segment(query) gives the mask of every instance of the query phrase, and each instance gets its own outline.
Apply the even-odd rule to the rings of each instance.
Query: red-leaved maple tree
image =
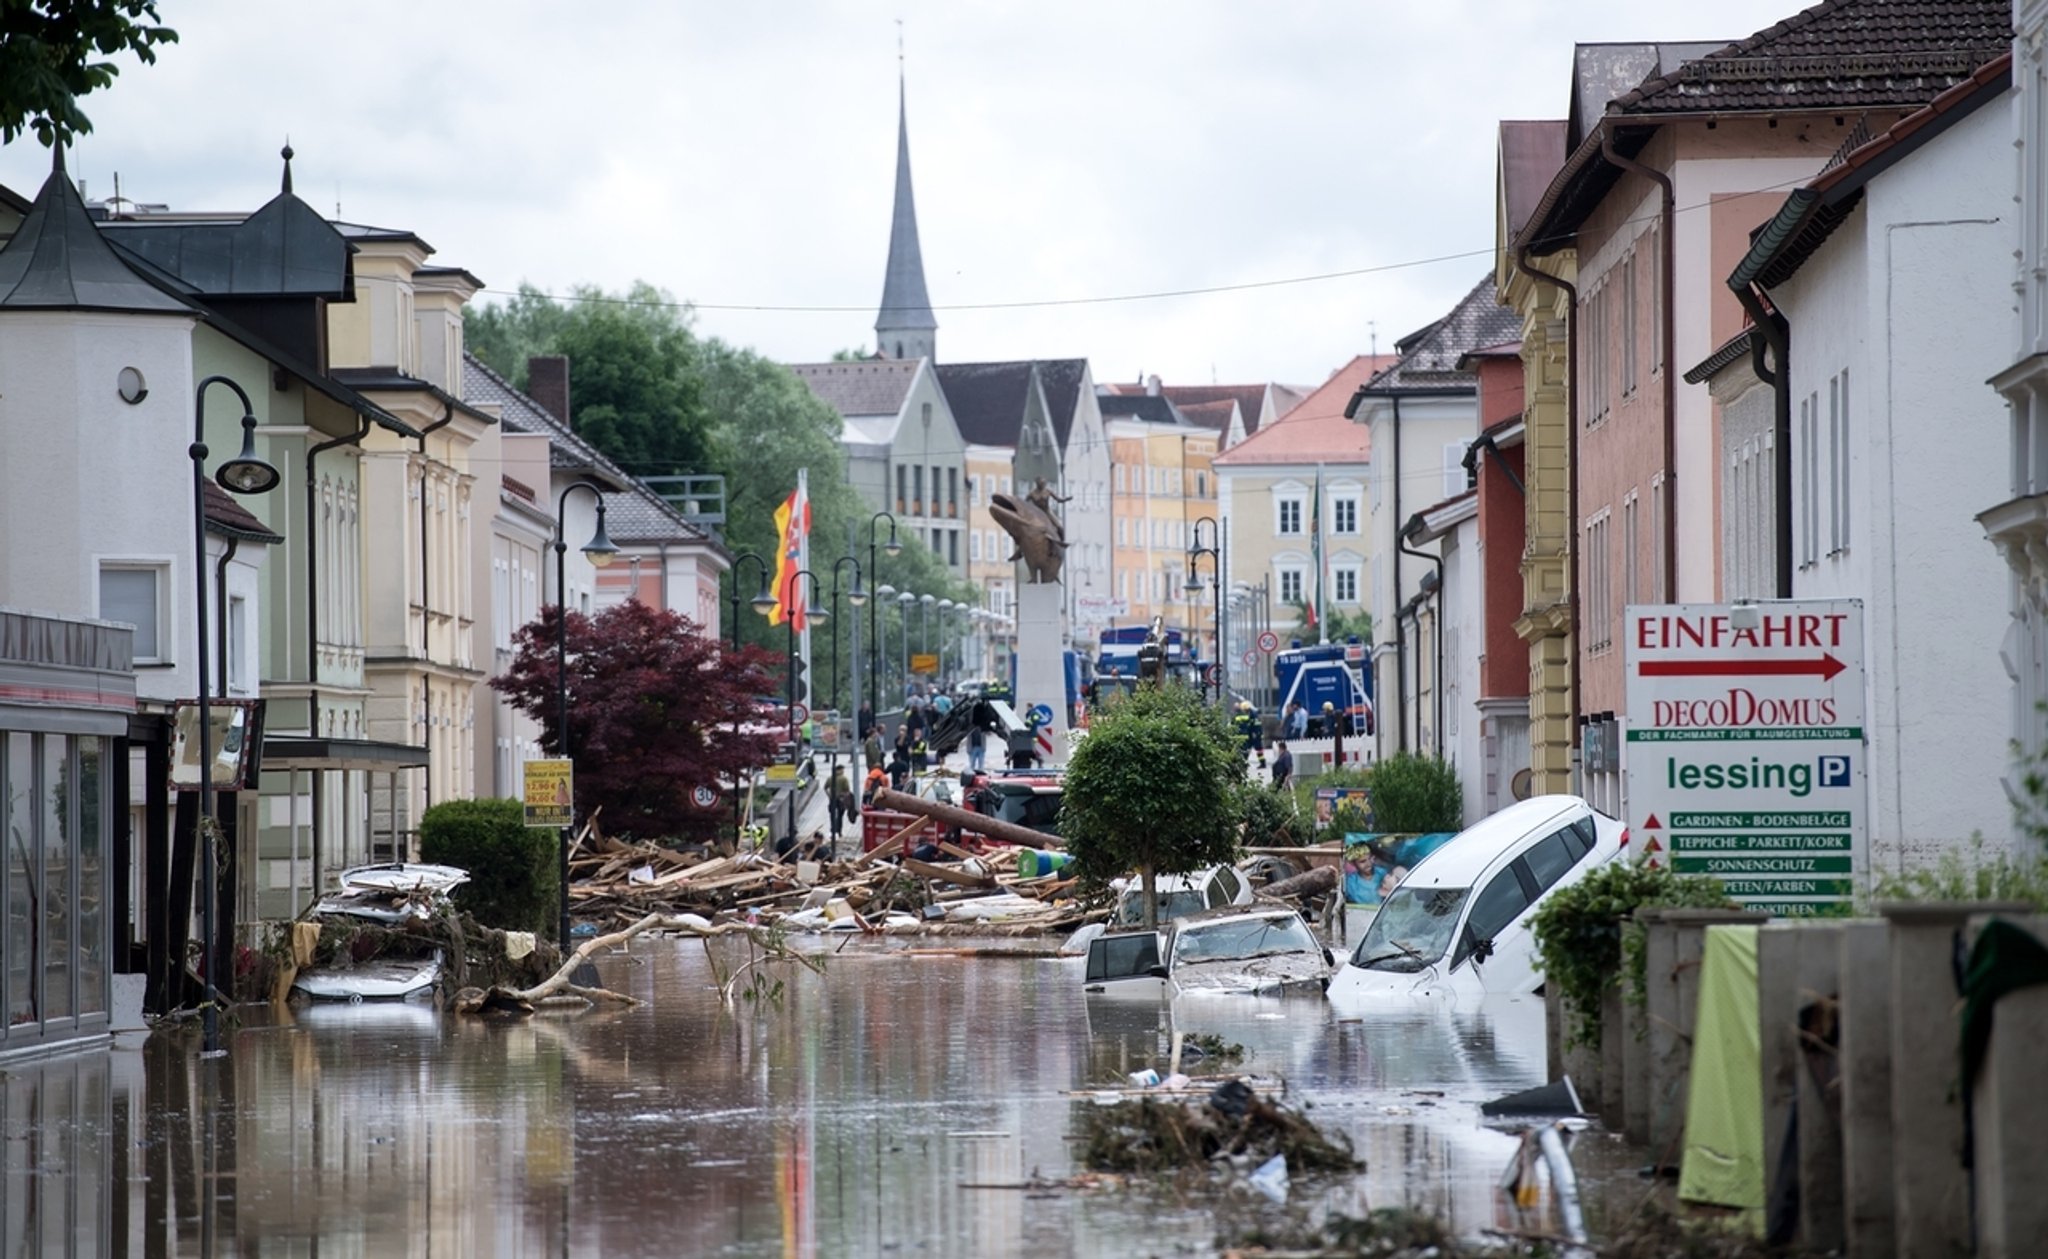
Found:
[[[778,735],[762,728],[756,697],[776,692],[781,657],[754,646],[732,649],[677,613],[629,600],[588,617],[571,611],[567,621],[568,752],[558,728],[557,607],[551,605],[515,635],[516,654],[508,672],[489,684],[542,726],[542,742],[555,755],[573,756],[575,800],[580,816],[602,806],[605,833],[654,840],[708,837],[730,816],[730,786],[735,776],[766,766],[774,755]],[[699,786],[714,789],[720,802],[706,809],[694,795]]]

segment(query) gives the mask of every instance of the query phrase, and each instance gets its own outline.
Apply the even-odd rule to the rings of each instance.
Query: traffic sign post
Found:
[[[1858,600],[1788,600],[1736,607],[1700,604],[1632,606],[1626,612],[1627,772],[1630,824],[1644,861],[1721,878],[1731,897],[1748,907],[1790,917],[1849,913],[1858,879],[1868,868],[1863,608]]]
[[[1258,649],[1263,652],[1270,654],[1278,650],[1280,643],[1278,635],[1269,630],[1261,632],[1256,641]]]

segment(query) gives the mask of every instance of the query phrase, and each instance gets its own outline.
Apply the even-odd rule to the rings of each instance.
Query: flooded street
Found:
[[[278,1013],[247,1007],[224,1060],[202,1062],[184,1035],[155,1035],[142,1047],[17,1065],[0,1076],[5,1192],[0,1198],[0,1254],[13,1255],[1109,1255],[1207,1254],[1246,1200],[1133,1189],[1024,1191],[1024,1181],[1073,1175],[1070,1137],[1093,1089],[1147,1066],[1165,1071],[1172,1029],[1244,1045],[1243,1072],[1285,1077],[1293,1102],[1352,1141],[1368,1170],[1322,1193],[1349,1211],[1406,1203],[1438,1212],[1469,1233],[1492,1222],[1491,1189],[1515,1142],[1478,1124],[1477,1102],[1543,1080],[1542,1007],[1532,999],[1469,1013],[1344,1011],[1323,1000],[1185,999],[1176,1006],[1082,997],[1078,958],[965,956],[953,950],[858,942],[833,954],[822,976],[777,968],[780,996],[722,1011],[713,965],[699,941],[646,940],[599,965],[606,983],[649,1002],[641,1008],[487,1022],[410,1006],[325,1006]],[[745,958],[743,944],[717,941],[722,970]]]

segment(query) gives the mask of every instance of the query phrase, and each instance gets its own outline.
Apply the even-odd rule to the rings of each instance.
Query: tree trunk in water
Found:
[[[1147,863],[1141,867],[1141,874],[1145,905],[1146,926],[1156,931],[1159,924],[1156,885],[1156,871],[1154,865]]]

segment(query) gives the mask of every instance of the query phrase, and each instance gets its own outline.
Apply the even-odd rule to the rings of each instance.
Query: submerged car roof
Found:
[[[1576,813],[1591,813],[1591,806],[1578,796],[1549,795],[1518,802],[1465,829],[1419,862],[1403,882],[1403,886],[1460,888],[1472,886],[1500,855],[1526,840],[1554,830]]]

